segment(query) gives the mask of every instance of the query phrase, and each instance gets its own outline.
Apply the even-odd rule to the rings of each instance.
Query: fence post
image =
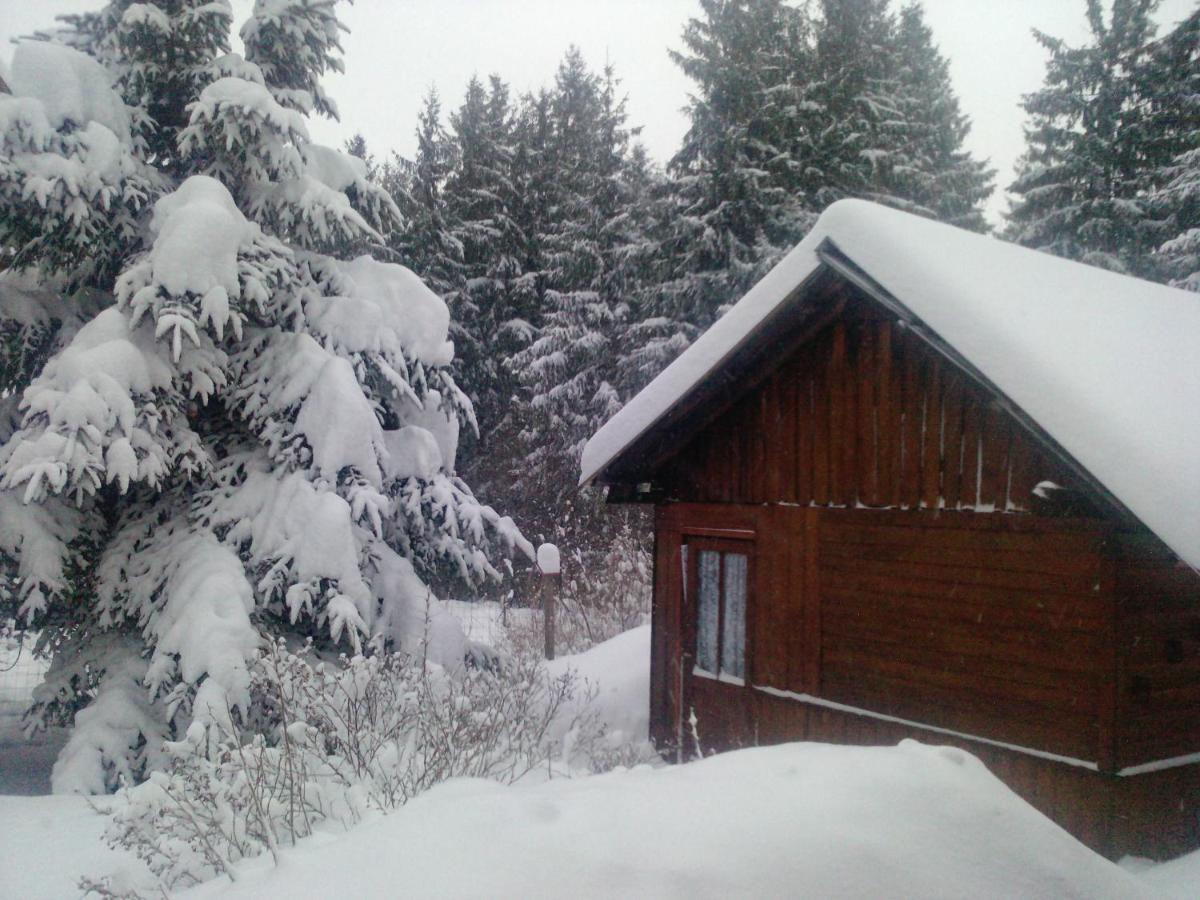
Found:
[[[536,556],[537,564],[541,574],[540,589],[542,600],[544,627],[544,650],[546,659],[551,660],[555,658],[555,610],[558,588],[561,583],[559,550],[554,544],[544,543],[538,547]]]

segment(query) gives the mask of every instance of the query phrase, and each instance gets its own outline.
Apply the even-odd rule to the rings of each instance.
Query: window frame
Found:
[[[753,668],[753,654],[752,629],[755,568],[755,542],[752,535],[743,534],[716,537],[708,535],[685,534],[683,542],[686,565],[685,593],[688,615],[684,651],[692,663],[684,670],[690,676],[735,687],[749,687]],[[727,613],[726,554],[743,556],[746,560],[742,638],[742,674],[738,676],[724,672],[726,612]],[[700,611],[700,555],[705,551],[718,553],[716,646],[715,650],[716,672],[703,671],[699,666]]]

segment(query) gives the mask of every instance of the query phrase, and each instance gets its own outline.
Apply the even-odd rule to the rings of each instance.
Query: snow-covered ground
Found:
[[[654,897],[797,896],[844,897],[1200,897],[1200,852],[1165,865],[1117,867],[1088,850],[1005,788],[976,759],[958,750],[907,742],[897,747],[857,748],[799,744],[734,752],[684,766],[642,766],[584,778],[526,782],[510,787],[477,780],[448,781],[389,816],[377,816],[346,833],[325,831],[284,852],[279,867],[261,859],[240,865],[236,884],[223,878],[181,894],[186,898],[425,897],[631,896]],[[80,796],[0,796],[0,897],[32,900],[78,896],[79,877],[116,873],[136,881],[146,876],[136,860],[107,848],[99,839],[106,821]],[[595,687],[595,706],[611,730],[630,737],[645,734],[649,629],[641,627],[583,654],[550,663],[553,672],[571,667]]]
[[[23,641],[5,632],[0,635],[0,795],[35,795],[48,793],[50,767],[66,739],[66,731],[59,729],[44,731],[27,740],[21,729],[21,715],[30,702],[33,689],[42,680],[49,661],[34,657],[31,649],[36,641],[36,634],[26,635]]]
[[[262,863],[245,868],[238,883],[213,882],[185,896],[192,898],[285,898],[421,896],[458,897],[783,897],[984,897],[1127,898],[1155,896],[1145,882],[1092,853],[1007,790],[973,758],[959,751],[909,742],[890,748],[847,748],[816,744],[794,744],[729,753],[686,766],[626,771],[524,787],[465,780],[443,784],[394,814],[362,826],[348,836],[291,850],[277,869]]]

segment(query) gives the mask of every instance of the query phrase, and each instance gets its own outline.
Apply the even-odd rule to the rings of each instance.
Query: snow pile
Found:
[[[383,431],[383,439],[387,454],[386,471],[389,478],[411,478],[432,479],[442,465],[443,457],[437,441],[431,431],[418,426],[409,425],[393,430]]]
[[[253,238],[255,229],[244,218],[229,192],[218,180],[204,176],[191,176],[178,189],[156,202],[150,227],[155,239],[150,256],[153,278],[171,294],[181,295],[189,291],[202,296],[219,287],[228,297],[239,295],[237,256],[243,244]]]
[[[217,109],[223,106],[233,107],[245,116],[257,116],[281,132],[292,133],[307,138],[307,129],[303,115],[280,105],[263,84],[240,77],[222,77],[214,81],[203,90],[192,114],[193,121],[199,116],[216,114]]]
[[[15,444],[3,467],[3,489],[23,488],[23,500],[27,503],[64,490],[69,477],[86,482],[80,491],[94,492],[105,482],[119,481],[123,492],[131,481],[143,481],[156,486],[175,460],[170,438],[158,428],[162,416],[153,403],[156,394],[170,386],[173,372],[161,355],[153,335],[144,328],[134,329],[121,311],[109,308],[82,328],[67,347],[47,363],[42,373],[24,393],[25,423],[40,425],[40,434]]]
[[[306,311],[313,331],[323,336],[342,352],[379,352],[398,344],[408,356],[430,366],[446,365],[453,359],[454,345],[448,340],[449,312],[445,302],[435,294],[410,270],[401,265],[379,262],[365,255],[339,265],[343,278],[338,286],[341,296],[309,298],[306,302]]]
[[[451,611],[447,603],[438,599],[416,573],[410,561],[382,544],[377,549],[378,556],[371,582],[375,595],[384,600],[379,618],[375,625],[375,633],[389,640],[397,651],[416,657],[422,656],[449,671],[458,671],[473,649],[483,651],[483,646],[468,639],[461,622]]]
[[[15,96],[35,98],[39,101],[49,123],[56,129],[69,122],[80,128],[89,122],[100,123],[127,145],[130,141],[130,123],[127,109],[112,88],[108,73],[97,61],[83,53],[65,46],[42,41],[23,41],[14,49],[8,82]]]
[[[579,779],[527,780],[512,787],[466,778],[445,783],[384,818],[377,816],[343,834],[328,829],[282,853],[278,868],[266,857],[239,865],[237,885],[221,878],[185,893],[186,897],[447,897],[724,897],[728,896],[1105,898],[1194,897],[1200,884],[1200,853],[1132,875],[1091,852],[1004,787],[974,757],[960,750],[905,742],[896,747],[872,748],[798,744],[733,752],[683,766],[653,769],[647,766]],[[114,884],[149,885],[141,865],[99,843],[105,820],[88,810],[83,797],[0,798],[0,820],[7,822],[0,863],[14,897],[66,897],[80,875],[124,871]],[[650,629],[641,627],[580,655],[548,663],[552,677],[569,668],[601,688],[594,703],[611,731],[645,736]]]
[[[907,742],[893,748],[848,748],[806,743],[740,751],[661,771],[643,767],[601,776],[512,788],[475,780],[448,781],[388,817],[363,825],[345,837],[288,851],[280,868],[246,867],[237,883],[211,882],[184,897],[326,897],[332,893],[360,897],[419,896],[460,897],[727,897],[732,896],[1130,898],[1151,896],[1134,877],[1094,854],[1010,792],[975,759],[962,751]]]
[[[445,471],[451,473],[455,471],[457,451],[460,433],[459,419],[440,390],[429,390],[420,406],[410,402],[405,409],[404,419],[411,425],[425,429],[433,436]],[[473,415],[468,407],[467,414],[473,423]],[[394,459],[391,464],[395,465],[398,461]]]
[[[53,793],[105,794],[123,785],[136,783],[142,776],[142,767],[155,764],[166,736],[162,718],[147,695],[144,685],[148,663],[130,650],[129,641],[109,632],[99,646],[92,648],[94,670],[104,672],[91,703],[76,714],[71,736],[53,766],[51,781]],[[46,682],[35,690],[34,701],[42,699],[53,689],[53,677],[61,662],[56,658]]]
[[[595,691],[587,708],[604,725],[608,741],[614,746],[629,742],[648,743],[649,727],[649,671],[651,628],[646,625],[630,630],[579,654],[561,657],[545,663],[548,674],[553,678],[570,672]],[[575,705],[564,719],[583,710]]]
[[[1194,294],[1094,268],[860,200],[844,200],[830,206],[807,237],[723,317],[598,432],[584,449],[581,481],[589,482],[742,346],[821,264],[817,251],[827,239],[1017,404],[1187,562],[1200,567],[1200,485],[1192,449],[1200,442],[1200,367],[1185,363],[1194,356],[1194,336],[1200,333],[1200,304]]]
[[[556,544],[544,543],[538,547],[536,560],[539,571],[545,575],[556,575],[560,573],[560,554]]]
[[[0,887],[0,896],[14,900],[59,900],[80,896],[79,878],[120,869],[123,874],[113,884],[130,885],[148,880],[149,875],[144,866],[131,852],[111,850],[102,839],[108,819],[89,804],[96,800],[77,796],[0,796],[0,821],[4,822],[4,836],[0,843],[0,869],[4,874]]]
[[[169,34],[171,29],[171,23],[167,16],[155,5],[151,3],[133,3],[128,6],[122,15],[122,24],[130,26],[142,26],[152,31]]]
[[[1140,872],[1141,880],[1151,888],[1157,897],[1175,900],[1191,900],[1200,895],[1200,851],[1193,852],[1177,859],[1158,865],[1151,864]]]
[[[367,166],[365,160],[320,144],[311,143],[304,147],[306,174],[335,191],[344,191],[367,181]]]

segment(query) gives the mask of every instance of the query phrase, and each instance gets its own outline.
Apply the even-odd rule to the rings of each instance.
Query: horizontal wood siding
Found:
[[[1120,664],[1118,735],[1118,763],[1123,767],[1200,751],[1200,577],[1152,536],[1120,534],[1111,545],[1115,566]]]
[[[1072,488],[1076,481],[1063,465],[1040,448],[984,390],[967,379],[910,332],[859,302],[794,354],[692,440],[656,476],[670,497],[683,501],[741,503],[780,502],[841,506],[1029,511],[1033,503],[1031,493],[1036,483],[1047,480]]]
[[[697,741],[705,751],[802,739],[853,744],[889,744],[905,737],[963,747],[981,758],[1003,781],[1090,846],[1114,856],[1130,853],[1162,857],[1183,852],[1199,844],[1200,765],[1135,776],[1114,777],[918,727],[769,695],[753,684],[803,693],[881,714],[1118,768],[1199,750],[1200,626],[1195,577],[1151,536],[1119,533],[1106,521],[924,511],[848,510],[776,505],[668,504],[658,509],[652,679],[652,733],[664,752],[693,756]],[[694,680],[687,710],[680,707],[681,546],[693,536],[723,535],[753,535],[756,585],[748,649],[750,687]]]
[[[824,510],[820,519],[818,558],[821,632],[820,696],[864,709],[1090,761],[1098,759],[1109,618],[1099,590],[1104,532],[1100,525],[1082,530],[1013,529],[1011,517],[962,514],[876,514],[860,510]]]

